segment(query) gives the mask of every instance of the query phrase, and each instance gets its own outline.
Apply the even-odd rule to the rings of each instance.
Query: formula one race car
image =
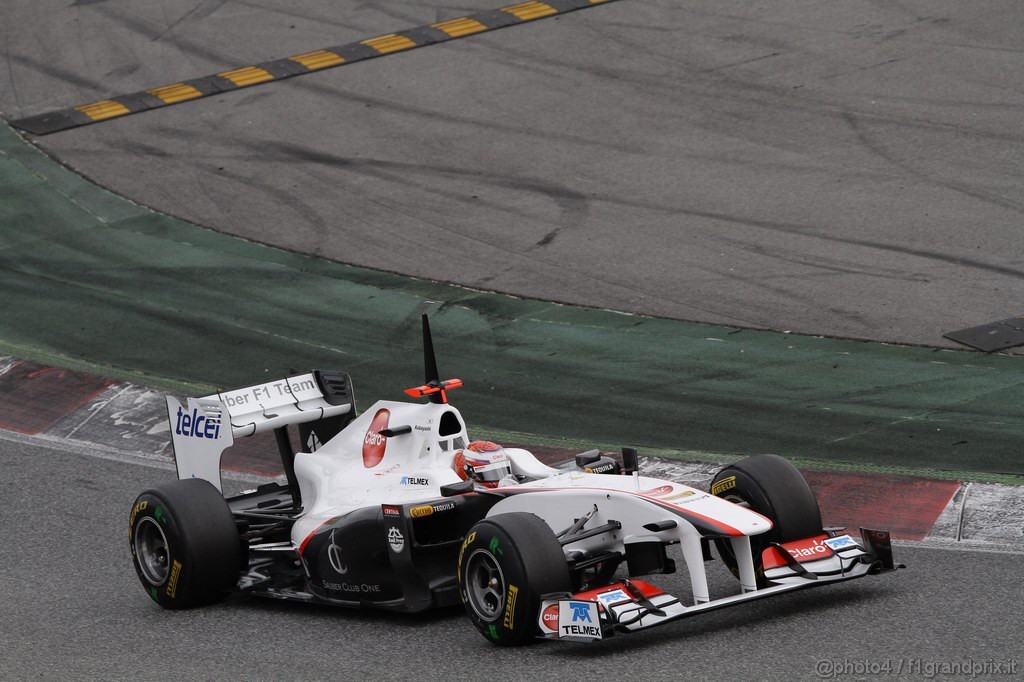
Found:
[[[167,609],[200,606],[233,592],[336,605],[414,612],[461,602],[478,631],[497,645],[518,645],[539,638],[591,641],[654,627],[709,610],[783,592],[857,578],[894,569],[888,532],[862,529],[854,536],[823,527],[816,499],[798,470],[774,454],[755,456],[721,469],[708,492],[639,474],[635,450],[623,450],[623,463],[593,450],[560,467],[546,466],[526,450],[471,441],[461,414],[447,402],[447,392],[461,385],[460,379],[439,380],[428,323],[423,316],[426,383],[405,392],[427,403],[381,401],[357,417],[349,376],[338,372],[319,371],[179,403],[166,398],[179,481],[142,492],[129,513],[129,545],[140,581],[153,600]],[[274,430],[287,480],[225,499],[221,493],[220,457],[234,439]],[[740,583],[736,595],[711,600],[704,565],[713,547]],[[692,594],[676,597],[637,577],[675,572],[676,545],[685,563]],[[295,424],[306,452],[294,454],[287,426]]]

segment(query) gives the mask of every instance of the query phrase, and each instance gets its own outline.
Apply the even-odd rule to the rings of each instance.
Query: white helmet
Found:
[[[466,449],[456,451],[453,463],[453,468],[463,480],[472,480],[486,487],[492,488],[497,487],[502,479],[512,474],[511,464],[506,453],[502,447],[490,441],[473,441]]]

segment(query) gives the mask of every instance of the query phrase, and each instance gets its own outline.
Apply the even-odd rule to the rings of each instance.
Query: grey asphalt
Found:
[[[640,635],[616,638],[601,646],[542,644],[512,651],[494,648],[473,630],[458,609],[414,618],[238,598],[204,610],[163,612],[146,597],[132,568],[125,535],[129,507],[139,491],[173,476],[168,470],[6,440],[0,442],[0,467],[5,481],[0,502],[0,600],[0,679],[122,679],[145,680],[218,679],[564,679],[569,675],[576,679],[818,679],[816,665],[898,666],[950,664],[967,659],[1005,663],[1019,655],[1024,613],[1008,605],[1020,603],[1019,555],[898,548],[897,558],[910,567],[893,575],[799,593],[712,613]],[[713,590],[726,590],[730,580],[718,564],[711,566]],[[680,585],[680,576],[666,576],[664,587]]]
[[[1020,223],[1024,199],[1021,126],[1024,5],[1008,0],[966,3],[947,0],[746,3],[737,0],[625,1],[42,138],[39,145],[94,180],[145,204],[222,231],[351,263],[530,296],[700,321],[944,346],[943,332],[1021,314],[1024,267]],[[113,0],[13,0],[0,8],[0,112],[14,118],[501,6],[480,0],[448,4],[310,0],[299,7],[279,0],[124,2]]]
[[[40,146],[98,182],[142,203],[216,229],[351,263],[525,295],[701,321],[939,345],[941,332],[1021,313],[1022,284],[1021,30],[1024,7],[1008,0],[815,3],[623,2],[41,139]],[[583,677],[814,679],[818,661],[898,665],[1009,659],[1020,651],[1019,556],[902,548],[898,557],[911,567],[895,575],[761,602],[595,647],[541,645],[518,651],[495,650],[454,611],[412,619],[239,599],[194,613],[163,613],[145,597],[131,568],[123,527],[135,493],[172,475],[168,471],[4,441],[0,446],[0,547],[0,679],[410,678]],[[441,5],[382,2],[169,0],[9,0],[0,11],[0,114],[10,119],[499,6],[478,0]]]

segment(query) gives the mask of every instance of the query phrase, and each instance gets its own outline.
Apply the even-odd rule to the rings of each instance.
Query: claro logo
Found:
[[[362,450],[363,463],[365,468],[373,468],[381,462],[385,454],[387,438],[381,435],[380,431],[388,427],[390,410],[381,408],[375,415],[365,435]]]

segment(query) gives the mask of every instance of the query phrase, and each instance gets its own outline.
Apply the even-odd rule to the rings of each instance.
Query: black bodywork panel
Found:
[[[297,557],[292,552],[270,555],[251,552],[249,567],[239,584],[240,591],[266,596],[324,603],[348,607],[368,607],[407,612],[415,612],[461,603],[456,574],[459,549],[466,534],[500,500],[500,496],[471,493],[407,504],[385,504],[365,507],[329,520],[302,543]]]

